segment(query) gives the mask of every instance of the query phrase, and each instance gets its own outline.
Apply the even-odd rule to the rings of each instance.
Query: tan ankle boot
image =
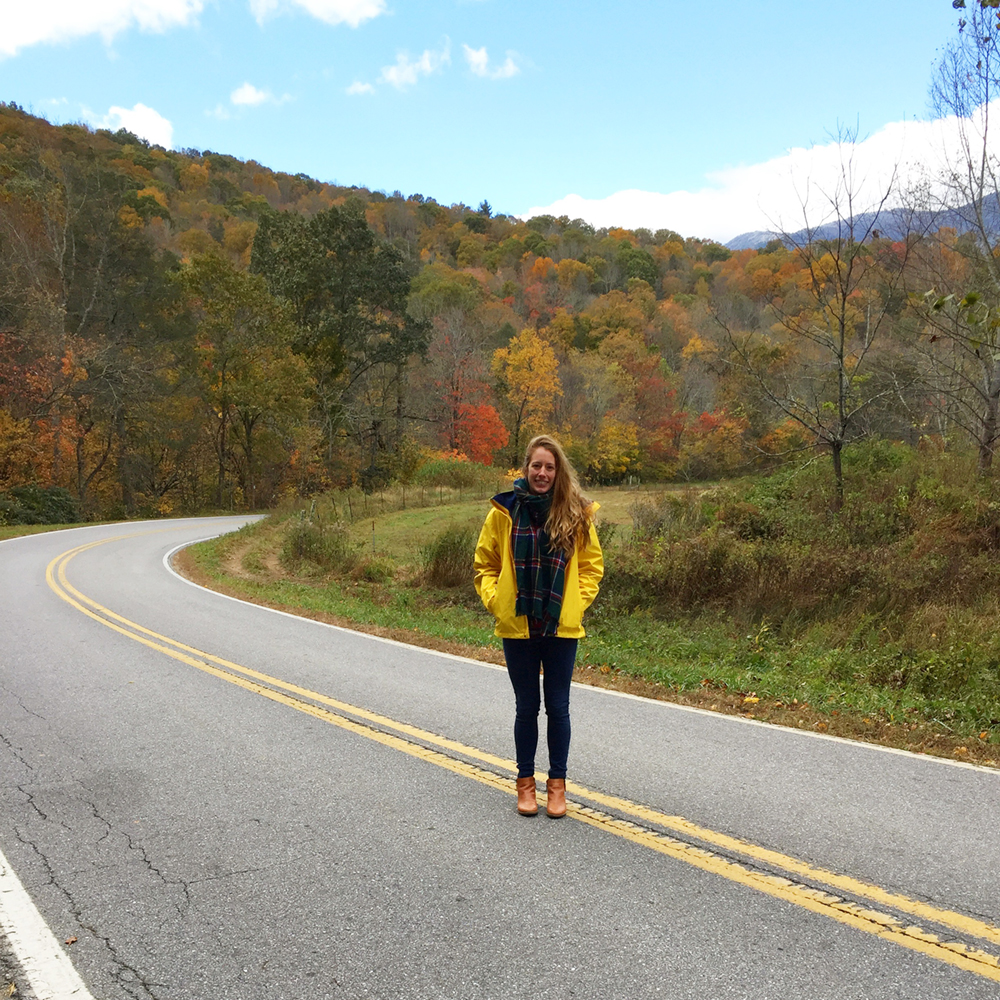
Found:
[[[560,818],[566,815],[565,783],[565,779],[559,779],[549,778],[546,783],[547,801],[546,811],[548,816],[552,818]]]
[[[533,816],[537,814],[538,808],[536,800],[536,794],[535,777],[516,778],[517,800],[517,809],[519,814],[526,816]]]

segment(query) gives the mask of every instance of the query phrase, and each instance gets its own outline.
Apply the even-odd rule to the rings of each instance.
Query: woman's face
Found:
[[[528,462],[527,477],[530,492],[537,494],[546,494],[552,487],[555,480],[557,468],[556,459],[552,452],[543,447],[538,447],[532,453]]]

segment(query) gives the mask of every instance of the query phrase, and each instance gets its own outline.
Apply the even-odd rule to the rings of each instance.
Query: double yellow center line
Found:
[[[981,948],[982,943],[1000,949],[1000,928],[981,920],[886,890],[879,886],[836,873],[633,802],[567,781],[568,817],[736,883],[991,980],[1000,982],[1000,957]],[[54,558],[46,569],[46,580],[54,592],[77,610],[114,631],[174,659],[268,699],[503,792],[516,794],[511,777],[517,770],[514,762],[462,743],[321,694],[186,645],[122,617],[78,591],[66,578],[66,567],[75,556],[94,547],[131,536],[121,535],[75,547]]]

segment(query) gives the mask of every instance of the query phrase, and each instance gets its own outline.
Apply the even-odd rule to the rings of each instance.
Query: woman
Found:
[[[518,773],[517,779],[518,813],[527,816],[537,815],[534,772],[540,702],[539,675],[542,671],[549,756],[546,813],[555,819],[566,815],[565,782],[570,735],[569,693],[578,639],[583,636],[582,615],[595,598],[603,571],[603,558],[593,521],[598,506],[583,496],[575,473],[558,443],[549,436],[537,436],[528,443],[521,477],[515,481],[513,490],[495,496],[479,537],[475,555],[475,586],[484,604],[497,620],[495,634],[502,638],[505,658],[516,701],[514,734]]]

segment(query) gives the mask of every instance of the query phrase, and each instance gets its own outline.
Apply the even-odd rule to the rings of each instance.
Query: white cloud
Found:
[[[492,79],[502,79],[509,78],[519,73],[520,69],[514,61],[513,54],[509,53],[504,63],[494,69],[490,69],[488,53],[485,46],[478,49],[474,49],[463,43],[464,54],[471,71],[477,76]]]
[[[379,79],[401,90],[416,83],[420,77],[432,74],[451,62],[450,53],[450,41],[446,38],[441,51],[425,50],[417,60],[411,60],[407,53],[402,52],[397,55],[397,61],[395,65],[383,67]]]
[[[519,73],[520,69],[515,63],[512,56],[508,55],[503,64],[492,72],[492,79],[498,79],[509,78]]]
[[[572,193],[546,206],[536,206],[521,214],[522,219],[541,214],[582,218],[598,227],[670,228],[686,236],[701,236],[725,242],[744,232],[763,230],[797,231],[808,224],[818,226],[831,216],[831,197],[836,197],[842,162],[850,154],[856,212],[875,207],[895,173],[898,193],[886,205],[898,204],[905,193],[938,174],[949,152],[958,149],[958,121],[952,117],[931,122],[912,121],[890,123],[866,139],[841,148],[833,141],[807,148],[793,148],[784,155],[762,163],[723,169],[706,175],[706,185],[695,191],[679,190],[665,193],[633,189],[621,190],[604,198],[588,199]]]
[[[293,99],[288,93],[277,99],[270,90],[262,90],[256,87],[248,81],[239,86],[230,93],[230,106],[218,102],[214,109],[205,110],[205,115],[221,121],[229,120],[233,117],[232,106],[238,109],[257,107],[266,103],[279,106]]]
[[[295,7],[301,8],[314,17],[330,25],[345,23],[354,29],[365,21],[381,15],[385,10],[385,0],[250,0],[250,8],[258,23],[262,23],[269,16],[287,9]]]
[[[346,93],[350,95],[372,94],[376,91],[372,84],[355,81],[346,89]]]
[[[203,8],[204,0],[37,0],[31,3],[8,3],[3,5],[0,39],[0,57],[14,55],[22,49],[40,43],[65,42],[75,38],[98,33],[109,43],[118,33],[135,25],[144,31],[162,32],[172,27],[191,24]]]
[[[465,56],[470,68],[475,75],[485,77],[488,72],[488,55],[485,46],[479,49],[473,49],[466,44],[462,44]]]
[[[278,99],[271,91],[259,89],[249,82],[244,82],[241,86],[232,91],[230,98],[231,104],[236,107],[257,107],[265,103],[280,106],[293,98],[287,93]],[[221,120],[231,117],[229,113],[222,105],[218,105],[214,112],[206,112]]]
[[[233,104],[239,106],[256,106],[273,99],[272,95],[268,91],[263,91],[258,89],[248,82],[245,83],[232,92],[230,100]]]
[[[111,107],[107,115],[99,117],[85,111],[85,116],[95,127],[116,131],[122,127],[153,144],[171,148],[173,139],[173,124],[153,109],[141,103],[137,103],[133,108],[129,109],[116,106]]]

